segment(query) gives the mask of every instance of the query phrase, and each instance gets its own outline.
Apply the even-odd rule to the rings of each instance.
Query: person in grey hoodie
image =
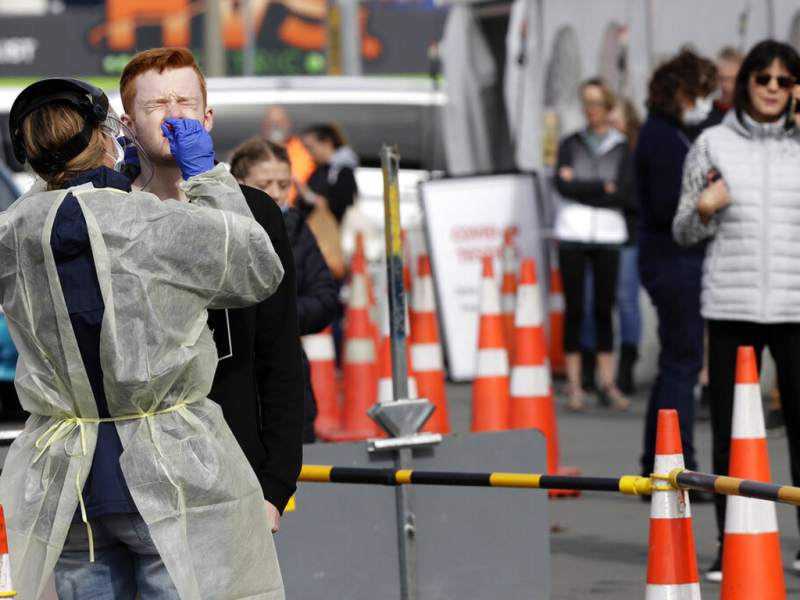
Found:
[[[555,186],[561,198],[555,226],[559,250],[559,264],[564,281],[565,305],[564,345],[569,388],[567,409],[581,411],[584,407],[584,391],[581,384],[580,334],[584,300],[584,284],[586,268],[592,268],[594,286],[594,312],[599,382],[598,399],[601,404],[623,410],[629,408],[629,401],[614,382],[614,338],[612,316],[617,286],[620,248],[629,238],[623,209],[635,208],[631,154],[625,135],[610,127],[608,116],[615,103],[614,94],[601,79],[589,79],[579,88],[587,127],[565,138],[559,146]]]
[[[707,320],[709,339],[709,384],[713,441],[713,467],[715,474],[728,474],[737,350],[740,346],[754,346],[758,358],[766,345],[776,364],[789,446],[793,483],[800,486],[800,371],[796,366],[800,351],[800,260],[800,123],[795,109],[800,78],[800,57],[790,45],[768,39],[754,46],[745,58],[735,82],[734,109],[727,114],[721,124],[704,131],[692,146],[685,164],[681,199],[673,224],[673,235],[678,243],[685,246],[709,239],[703,270],[701,304],[703,317]],[[725,522],[725,497],[717,496],[716,507],[720,540]],[[721,580],[719,557],[706,576],[713,580]],[[793,567],[800,571],[800,553]]]

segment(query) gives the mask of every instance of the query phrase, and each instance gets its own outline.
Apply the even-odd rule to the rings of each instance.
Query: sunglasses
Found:
[[[786,90],[791,89],[795,84],[794,78],[787,76],[781,76],[773,77],[772,75],[765,73],[755,75],[754,80],[757,85],[765,87],[769,85],[773,78],[775,79],[779,88]]]

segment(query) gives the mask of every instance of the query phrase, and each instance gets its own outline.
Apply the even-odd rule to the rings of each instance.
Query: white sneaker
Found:
[[[704,577],[706,581],[714,583],[722,583],[721,555],[718,555],[714,562],[712,564],[710,568],[705,572]]]

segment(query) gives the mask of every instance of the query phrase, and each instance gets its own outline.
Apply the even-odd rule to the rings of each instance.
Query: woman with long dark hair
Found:
[[[790,45],[768,39],[754,46],[744,59],[736,80],[733,108],[720,125],[706,130],[697,140],[686,159],[681,200],[672,228],[677,242],[685,246],[709,239],[702,282],[702,314],[707,319],[709,339],[709,385],[713,438],[713,471],[725,475],[728,471],[737,350],[740,346],[754,346],[758,357],[767,346],[776,364],[790,455],[793,484],[800,485],[800,370],[796,367],[800,349],[800,147],[798,117],[794,110],[800,73],[800,57]],[[720,540],[724,532],[726,499],[718,495],[716,505]],[[719,557],[711,572],[719,579]]]

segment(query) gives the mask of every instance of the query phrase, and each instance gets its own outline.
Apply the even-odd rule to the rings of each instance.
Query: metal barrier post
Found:
[[[424,399],[409,399],[405,320],[405,294],[403,284],[403,260],[398,179],[399,169],[399,154],[396,147],[384,145],[381,151],[381,159],[384,182],[384,202],[387,278],[393,382],[393,402],[374,406],[369,412],[370,416],[390,435],[389,439],[368,440],[369,452],[395,451],[395,462],[397,469],[410,469],[412,462],[412,448],[437,444],[442,439],[440,434],[422,434],[418,432],[434,410],[432,403]],[[415,600],[417,596],[417,580],[415,538],[416,531],[415,518],[409,491],[402,486],[396,489],[396,509],[400,568],[401,596],[402,600]]]

